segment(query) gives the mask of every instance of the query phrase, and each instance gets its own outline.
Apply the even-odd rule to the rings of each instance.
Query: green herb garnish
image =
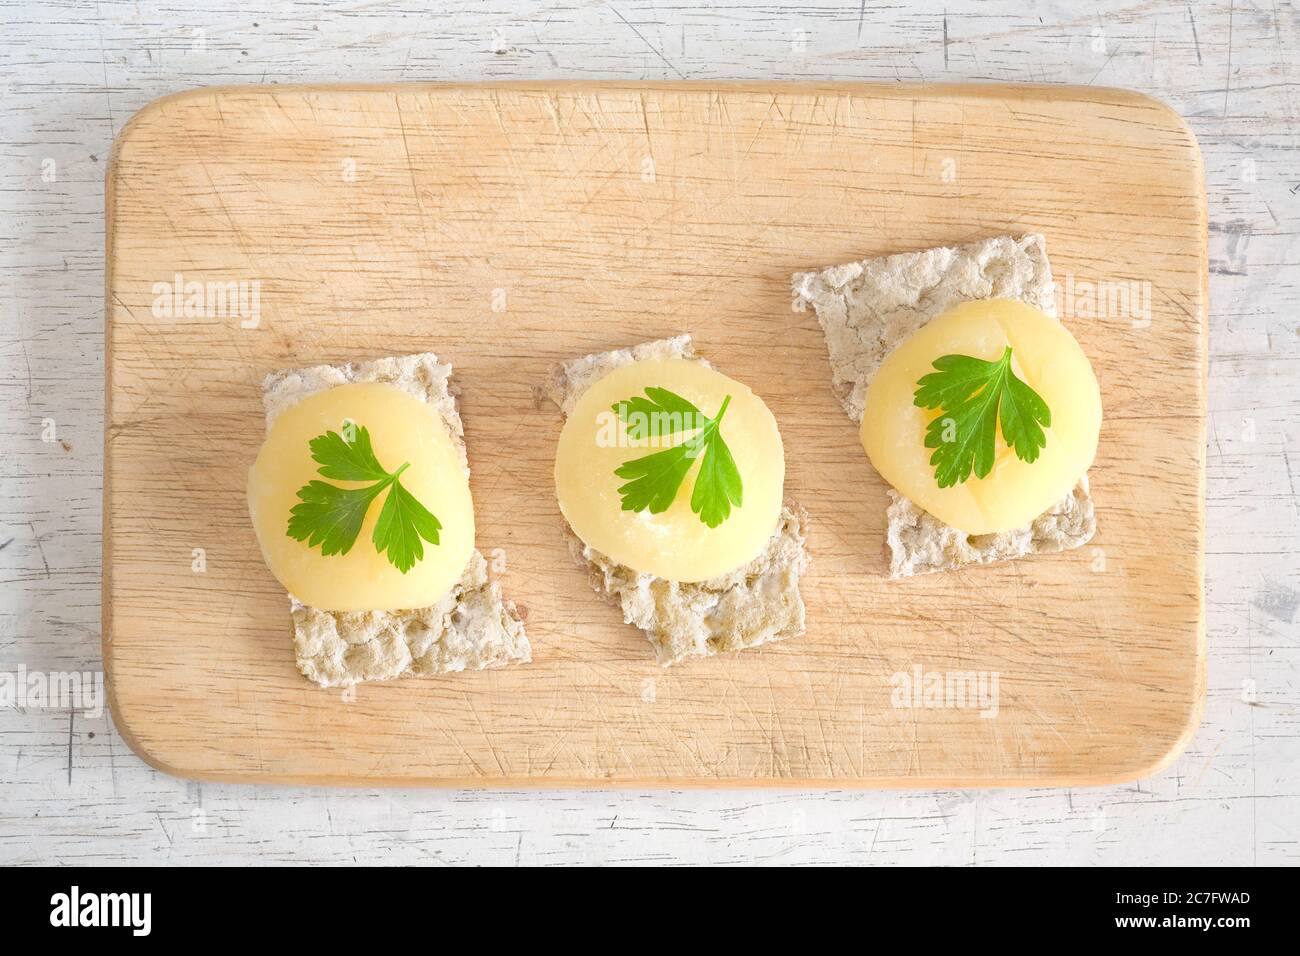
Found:
[[[742,505],[742,480],[732,455],[720,433],[720,424],[731,399],[730,394],[725,397],[715,417],[709,418],[689,401],[666,389],[646,387],[646,398],[635,397],[616,403],[612,408],[627,426],[626,435],[633,440],[696,430],[694,436],[668,449],[624,462],[615,472],[616,477],[630,480],[618,489],[624,511],[662,513],[668,509],[697,458],[704,455],[691,498],[691,508],[709,528],[715,528],[730,516],[732,505]]]
[[[1044,400],[1011,370],[1012,349],[1008,346],[999,360],[991,362],[964,355],[949,354],[932,362],[937,371],[921,377],[914,395],[914,405],[942,412],[928,424],[924,445],[935,450],[930,461],[941,489],[967,481],[972,472],[981,479],[989,475],[995,460],[997,427],[1000,422],[1003,439],[1020,459],[1032,464],[1047,441],[1043,429],[1051,424],[1050,410]]]
[[[320,546],[323,556],[347,554],[355,544],[369,506],[386,489],[390,489],[373,530],[372,539],[378,553],[386,553],[391,564],[404,574],[424,556],[421,538],[437,546],[441,524],[400,482],[399,477],[409,466],[409,461],[390,473],[377,461],[367,429],[350,423],[343,430],[354,432],[351,442],[332,430],[310,441],[309,445],[320,476],[339,480],[375,482],[359,488],[344,488],[315,479],[296,492],[301,502],[292,508],[286,534],[313,547]]]

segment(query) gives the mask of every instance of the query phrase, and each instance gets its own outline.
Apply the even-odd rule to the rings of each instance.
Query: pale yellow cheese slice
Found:
[[[589,546],[621,565],[671,581],[700,582],[732,571],[759,556],[775,530],[781,510],[784,475],[783,448],[776,421],[762,400],[744,385],[692,360],[667,359],[637,362],[616,369],[590,386],[578,399],[563,428],[558,445],[555,466],[556,489],[561,511],[575,533]],[[611,410],[617,402],[645,395],[646,387],[663,387],[687,399],[706,416],[715,417],[727,396],[731,398],[719,427],[742,478],[743,500],[718,527],[709,528],[691,508],[690,501],[703,459],[695,463],[668,509],[661,513],[623,511],[618,490],[628,480],[614,475],[623,462],[676,445],[696,432],[633,440]]]
[[[1059,322],[1032,306],[1010,299],[967,301],[933,319],[889,354],[868,386],[860,439],[873,465],[894,488],[941,521],[971,535],[998,533],[1025,526],[1065,497],[1094,462],[1102,414],[1098,383],[1087,358],[1075,339]],[[940,489],[929,461],[934,451],[924,446],[926,426],[940,411],[915,407],[913,399],[919,379],[934,371],[932,361],[946,354],[962,354],[994,362],[1008,345],[1012,348],[1012,370],[1044,399],[1051,413],[1051,426],[1045,429],[1046,445],[1034,463],[1023,462],[1005,442],[998,427],[996,462],[988,476]]]
[[[276,418],[249,473],[247,502],[266,565],[285,588],[302,603],[325,611],[392,610],[418,608],[435,604],[463,575],[474,547],[474,518],[468,478],[455,444],[440,414],[431,406],[393,386],[376,382],[340,385],[301,400]],[[437,546],[422,540],[424,555],[406,574],[400,573],[374,545],[370,537],[388,491],[382,492],[371,504],[357,539],[348,554],[327,556],[286,534],[291,508],[299,502],[296,491],[314,479],[345,487],[361,487],[369,483],[322,478],[308,442],[328,431],[341,432],[347,421],[367,428],[377,461],[390,473],[409,462],[400,477],[402,485],[434,514],[442,525]]]

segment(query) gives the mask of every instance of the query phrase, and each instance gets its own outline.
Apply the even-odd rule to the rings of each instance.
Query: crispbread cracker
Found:
[[[887,511],[888,524],[887,538],[891,553],[891,577],[906,577],[918,573],[956,569],[965,565],[1015,559],[1026,555],[1052,553],[1078,547],[1090,540],[1095,531],[1094,508],[1086,474],[1068,496],[1024,527],[1003,533],[972,536],[946,525],[891,488],[888,493],[892,501]]]
[[[1019,299],[1056,318],[1053,282],[1043,236],[1034,233],[1020,238],[1002,236],[954,248],[944,247],[833,266],[792,276],[793,307],[797,312],[813,307],[826,339],[835,393],[854,422],[862,420],[867,386],[887,354],[927,323],[963,300],[995,298]],[[891,577],[898,577],[1075,548],[1091,540],[1097,528],[1086,475],[1067,497],[1025,527],[995,535],[970,536],[942,523],[893,490],[890,494],[893,502],[887,511]]]
[[[503,598],[500,584],[488,579],[485,558],[475,549],[461,579],[435,603],[427,607],[389,611],[336,612],[305,606],[290,594],[295,654],[299,670],[309,679],[324,687],[409,676],[423,676],[530,662],[531,648],[515,604]],[[262,384],[268,431],[278,414],[310,395],[344,384],[373,381],[392,385],[435,407],[446,424],[468,476],[463,427],[450,386],[451,365],[440,363],[432,352],[357,363],[318,366],[269,374]]]
[[[693,658],[753,647],[802,634],[805,629],[805,609],[798,582],[808,563],[804,532],[808,515],[796,506],[786,504],[765,550],[750,563],[726,575],[696,583],[673,582],[628,568],[587,546],[565,525],[572,555],[588,572],[593,588],[607,600],[621,607],[625,621],[644,631],[661,665],[666,667]],[[694,358],[691,336],[682,335],[629,348],[590,355],[556,365],[542,391],[567,415],[583,391],[613,369],[647,359]]]

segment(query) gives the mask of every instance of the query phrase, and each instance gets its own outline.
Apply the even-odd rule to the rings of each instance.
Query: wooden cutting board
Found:
[[[144,759],[173,774],[208,779],[368,785],[708,785],[947,786],[1104,784],[1155,772],[1181,750],[1197,725],[1206,684],[1202,595],[1207,277],[1205,200],[1200,152],[1187,126],[1165,106],[1126,92],[1056,86],[545,85],[202,89],[152,103],[119,136],[108,178],[104,651],[116,726]],[[790,273],[859,258],[1029,231],[1045,232],[1068,326],[1093,360],[1107,415],[1091,480],[1101,529],[1092,545],[1070,553],[897,582],[885,579],[884,490],[831,391],[827,357],[814,315],[791,312]],[[526,610],[533,664],[487,672],[321,691],[294,669],[285,594],[262,564],[246,512],[243,484],[264,430],[258,383],[269,370],[429,350],[456,365],[482,551],[505,550],[504,590]],[[594,594],[566,551],[550,473],[561,416],[533,393],[554,361],[684,331],[695,333],[699,353],[764,396],[783,429],[788,494],[811,512],[806,637],[661,671],[644,637]],[[935,707],[966,674],[998,697]],[[201,309],[168,295],[203,282]],[[1126,309],[1118,283],[1138,294]]]

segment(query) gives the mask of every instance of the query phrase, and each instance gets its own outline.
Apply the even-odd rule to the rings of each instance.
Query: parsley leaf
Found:
[[[627,426],[626,434],[629,439],[638,440],[649,437],[661,437],[702,427],[708,422],[708,418],[701,413],[699,409],[686,399],[666,389],[658,387],[646,387],[645,392],[648,397],[635,396],[617,403],[611,407]]]
[[[1003,438],[1020,459],[1032,464],[1047,441],[1043,429],[1051,424],[1050,410],[1041,397],[1011,370],[1012,349],[1008,346],[999,360],[991,362],[964,355],[949,354],[932,362],[936,371],[920,378],[914,397],[915,406],[942,410],[927,426],[924,446],[935,450],[930,461],[941,489],[965,482],[973,472],[981,480],[991,472],[995,460],[997,431],[1000,423]]]
[[[655,514],[664,512],[672,503],[683,480],[692,467],[700,447],[694,438],[668,449],[625,462],[614,472],[617,477],[632,480],[618,488],[622,501],[622,510],[637,512],[648,510]]]
[[[314,479],[297,491],[300,502],[291,509],[286,535],[320,549],[324,556],[347,554],[354,545],[371,504],[385,489],[389,490],[371,536],[378,553],[387,553],[388,560],[404,575],[424,554],[421,538],[437,546],[441,522],[401,484],[399,477],[409,466],[409,461],[390,474],[376,459],[367,428],[351,424],[344,430],[354,432],[350,440],[332,431],[311,440],[309,445],[320,476],[347,481],[375,481],[361,488],[345,488]]]
[[[323,556],[348,554],[358,536],[366,513],[371,503],[385,486],[379,484],[355,489],[347,489],[314,479],[297,492],[300,503],[292,508],[287,533],[289,537],[306,542],[312,549],[320,544]]]
[[[345,424],[344,432],[355,433],[351,443],[338,433],[329,432],[309,441],[313,459],[322,466],[318,472],[324,477],[343,480],[381,480],[388,475],[376,458],[372,448],[368,430],[349,422]]]
[[[720,424],[732,396],[726,396],[716,416],[710,419],[687,400],[664,388],[646,387],[647,398],[635,397],[614,404],[613,409],[627,425],[627,436],[633,439],[692,431],[697,434],[673,447],[625,462],[614,472],[617,477],[631,480],[619,487],[623,510],[637,512],[648,510],[653,514],[663,513],[672,504],[685,478],[699,457],[703,457],[691,498],[691,508],[709,528],[715,528],[730,516],[732,506],[742,506],[742,480],[734,459],[720,432]]]
[[[372,539],[378,552],[387,554],[391,563],[404,574],[423,557],[422,537],[435,545],[439,542],[440,521],[398,482],[394,481],[374,527]]]
[[[732,503],[739,507],[742,502],[742,486],[741,477],[727,445],[720,437],[716,421],[704,431],[712,430],[707,439],[708,449],[697,475],[691,501],[692,509],[708,527],[715,528],[730,516]],[[725,402],[719,414],[719,420],[725,408]]]

